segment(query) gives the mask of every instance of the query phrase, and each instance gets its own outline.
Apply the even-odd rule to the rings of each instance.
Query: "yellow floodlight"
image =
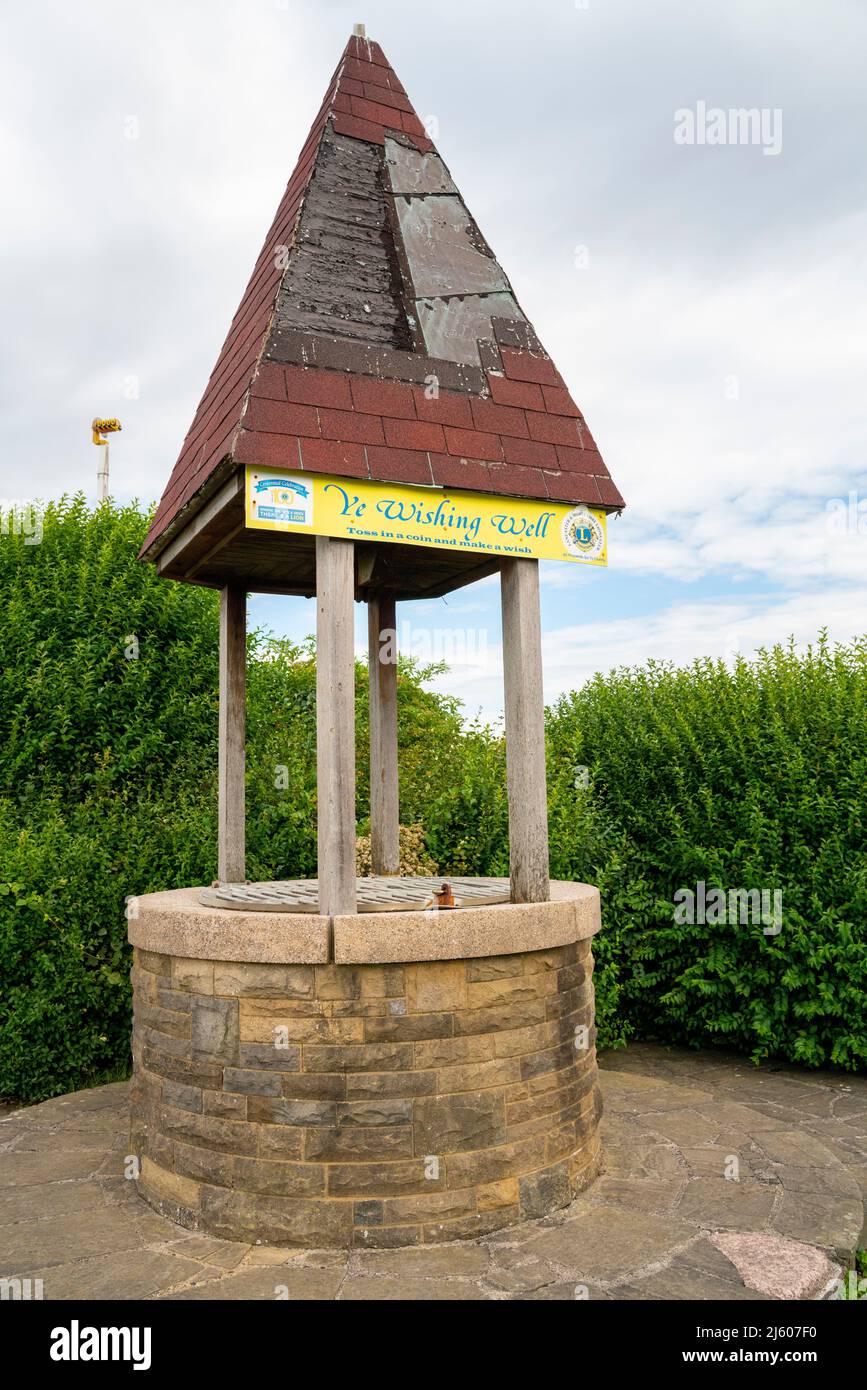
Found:
[[[122,427],[121,422],[115,417],[110,418],[97,418],[92,421],[93,441],[94,445],[100,445],[108,443],[102,436],[111,433],[121,431]]]

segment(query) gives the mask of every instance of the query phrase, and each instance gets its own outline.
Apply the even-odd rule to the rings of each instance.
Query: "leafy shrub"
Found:
[[[549,720],[553,862],[556,872],[598,881],[603,891],[605,925],[597,943],[618,991],[617,1004],[623,1033],[689,1044],[726,1043],[758,1058],[775,1055],[811,1065],[833,1063],[853,1069],[867,1063],[867,929],[867,864],[864,817],[867,770],[867,642],[833,648],[823,639],[804,656],[780,646],[733,667],[702,660],[681,671],[659,664],[598,678],[558,703]],[[674,920],[674,893],[701,883],[723,889],[752,889],[782,892],[782,929],[767,935],[761,923],[679,923]],[[575,767],[588,768],[589,787],[575,787]]]
[[[432,876],[438,873],[437,865],[430,857],[426,850],[424,828],[420,823],[410,826],[399,826],[399,871],[402,876]],[[370,835],[356,837],[356,872],[359,877],[372,875],[371,846]]]

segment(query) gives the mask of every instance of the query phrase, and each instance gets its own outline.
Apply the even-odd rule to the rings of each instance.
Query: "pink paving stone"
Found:
[[[819,1249],[775,1235],[750,1233],[714,1232],[709,1239],[734,1265],[746,1286],[767,1296],[783,1300],[801,1300],[813,1298],[825,1288],[837,1271],[830,1259]]]

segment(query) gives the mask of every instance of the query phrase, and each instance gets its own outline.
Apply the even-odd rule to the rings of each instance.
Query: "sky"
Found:
[[[383,47],[529,316],[581,408],[628,506],[609,526],[609,568],[541,562],[545,696],[551,702],[599,671],[656,660],[728,659],[779,641],[846,640],[867,631],[867,166],[866,5],[860,0],[656,0],[439,1],[433,9],[389,0],[226,0],[32,2],[6,12],[0,66],[0,223],[3,227],[0,500],[45,499],[80,490],[95,499],[97,458],[88,427],[95,414],[122,418],[111,448],[112,494],[151,504],[162,492],[300,148],[355,21]],[[399,606],[399,635],[406,651],[451,667],[437,684],[462,698],[468,715],[497,720],[503,704],[498,581],[494,576],[442,599]],[[250,600],[251,623],[300,641],[316,624],[310,600],[258,596]],[[714,112],[745,108],[765,114],[752,137],[714,143]],[[357,636],[364,651],[365,615],[359,610]]]

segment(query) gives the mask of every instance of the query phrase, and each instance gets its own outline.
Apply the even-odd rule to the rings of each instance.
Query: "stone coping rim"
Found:
[[[599,890],[587,884],[553,880],[549,903],[487,905],[436,914],[413,911],[370,912],[330,917],[318,914],[244,911],[207,907],[199,901],[200,886],[143,895],[131,901],[128,939],[133,946],[146,951],[185,958],[270,964],[375,964],[467,959],[549,949],[591,937],[601,928]]]

